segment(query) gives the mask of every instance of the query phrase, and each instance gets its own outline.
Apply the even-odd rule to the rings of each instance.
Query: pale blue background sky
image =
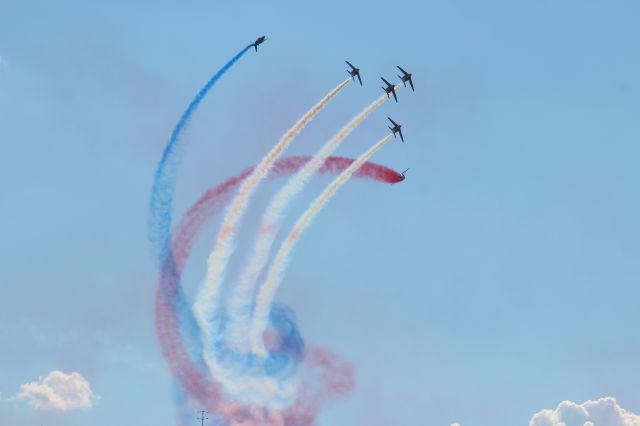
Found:
[[[325,411],[322,425],[525,425],[535,412],[569,398],[578,402],[611,394],[628,410],[640,414],[640,334],[637,330],[640,268],[639,218],[640,3],[633,1],[479,1],[331,2],[167,2],[5,1],[0,4],[0,137],[3,152],[0,170],[2,293],[0,300],[0,390],[4,398],[16,393],[19,385],[55,369],[80,372],[103,399],[90,411],[63,415],[37,414],[24,402],[0,401],[0,423],[10,425],[161,425],[174,423],[171,381],[156,343],[152,322],[155,273],[146,238],[147,207],[152,174],[171,130],[193,95],[217,68],[259,34],[270,37],[258,54],[249,54],[220,82],[193,120],[179,178],[177,206],[180,214],[203,190],[256,161],[308,107],[345,77],[344,58],[361,67],[365,87],[350,86],[297,140],[290,153],[311,153],[380,92],[378,75],[393,77],[396,63],[413,72],[417,92],[400,91],[400,104],[386,103],[343,145],[338,154],[357,155],[385,134],[387,114],[404,124],[406,144],[390,144],[374,160],[400,170],[411,167],[406,183],[392,187],[356,181],[346,187],[308,231],[294,256],[279,298],[295,307],[306,340],[333,348],[358,366],[356,393]],[[214,228],[209,229],[189,266],[190,292],[199,284]],[[295,205],[288,225],[328,180],[317,179]],[[265,185],[255,201],[260,206],[282,181]],[[257,213],[248,215],[249,231]]]

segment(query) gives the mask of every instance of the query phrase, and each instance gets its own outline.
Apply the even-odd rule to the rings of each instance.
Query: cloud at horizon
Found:
[[[640,426],[640,416],[629,412],[622,408],[614,397],[604,397],[597,400],[589,400],[581,404],[566,400],[562,402],[553,410],[549,409],[545,409],[534,415],[528,426]]]

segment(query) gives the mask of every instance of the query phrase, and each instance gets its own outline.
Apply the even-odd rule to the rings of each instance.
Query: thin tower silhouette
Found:
[[[200,413],[200,417],[197,417],[198,420],[201,420],[201,426],[204,426],[204,421],[208,419],[208,417],[206,417],[206,413],[207,415],[208,413],[209,412],[202,410],[198,412]]]

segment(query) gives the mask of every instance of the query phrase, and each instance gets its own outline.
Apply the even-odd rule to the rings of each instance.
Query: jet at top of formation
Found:
[[[257,51],[257,46],[261,44],[267,39],[266,36],[262,36],[258,38],[257,38],[254,43],[250,44],[255,48],[256,53]]]
[[[355,81],[355,77],[357,77],[361,86],[362,86],[362,81],[360,75],[360,69],[352,65],[349,61],[345,61],[347,64],[351,69],[346,71],[351,75],[353,81]]]

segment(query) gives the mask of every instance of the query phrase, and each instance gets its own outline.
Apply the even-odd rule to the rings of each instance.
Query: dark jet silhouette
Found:
[[[346,71],[351,75],[353,81],[355,81],[355,77],[357,77],[359,81],[361,86],[362,86],[362,83],[360,75],[360,69],[352,65],[349,61],[345,61],[347,64],[351,69]]]
[[[412,81],[412,74],[407,72],[399,66],[396,67],[404,74],[402,76],[398,75],[398,76],[402,81],[406,88],[406,84],[407,80],[409,82],[412,89],[412,91],[414,91],[414,87]]]
[[[388,86],[386,87],[387,88],[383,87],[381,88],[386,92],[388,99],[391,92],[392,93],[396,102],[398,102],[395,90],[395,86],[388,82],[388,81],[381,77],[382,81]]]
[[[257,46],[261,44],[267,39],[266,36],[262,36],[258,38],[257,38],[255,42],[252,44],[250,45],[254,47],[256,52],[257,52]]]
[[[390,117],[387,117],[389,120],[393,125],[393,127],[389,126],[389,128],[392,132],[395,139],[396,135],[396,133],[399,133],[402,142],[404,142],[403,136],[401,130],[401,128],[402,126],[393,121]]]

